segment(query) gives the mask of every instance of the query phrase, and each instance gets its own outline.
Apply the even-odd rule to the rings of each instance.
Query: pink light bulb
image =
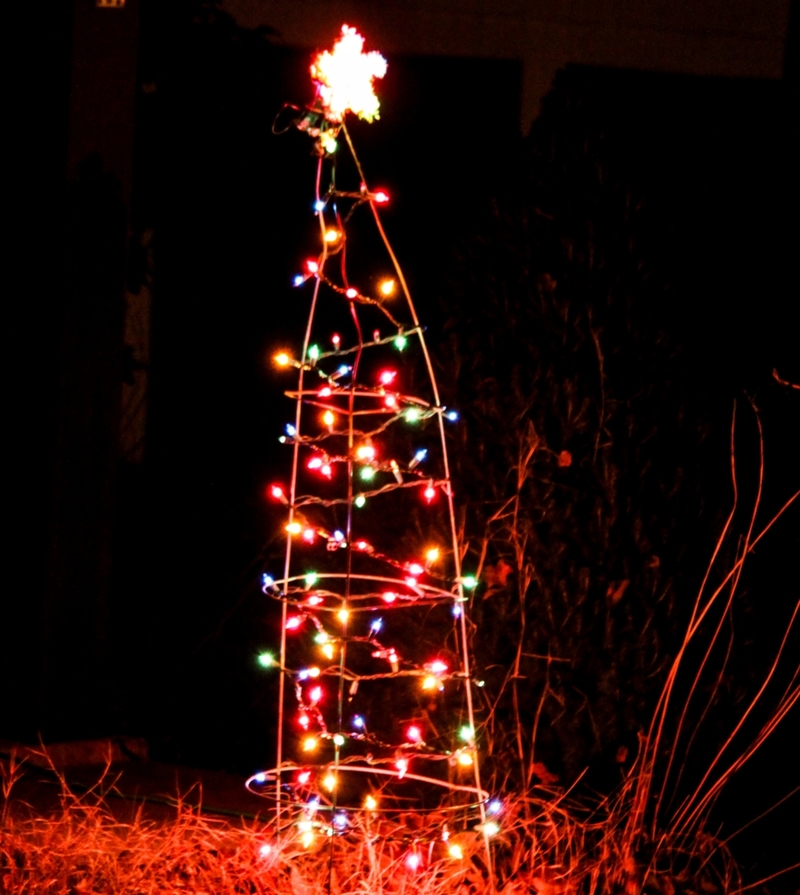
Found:
[[[407,565],[407,571],[413,576],[417,577],[423,574],[424,571],[424,567],[418,563],[414,562]]]
[[[322,475],[330,479],[332,476],[332,468],[330,464],[324,464],[320,467],[320,471]]]
[[[303,729],[306,730],[308,729],[310,722],[309,716],[305,713],[301,713],[298,718],[298,722]]]
[[[309,698],[312,703],[317,703],[321,701],[323,695],[323,691],[321,687],[317,686],[309,690]]]
[[[379,376],[379,380],[383,385],[387,385],[393,382],[396,377],[398,371],[392,370],[383,370]]]
[[[298,784],[304,785],[308,783],[311,776],[311,772],[306,770],[299,773],[297,777]]]
[[[297,630],[301,625],[303,620],[302,616],[290,616],[287,620],[285,626],[287,630]]]
[[[312,259],[308,259],[305,263],[306,270],[310,273],[314,274],[318,272],[319,266],[316,261]]]
[[[392,603],[396,601],[397,597],[396,593],[390,592],[383,592],[382,599],[387,603]]]
[[[316,531],[312,528],[305,528],[302,534],[302,537],[305,542],[310,544],[314,542],[316,538]]]
[[[422,732],[420,728],[416,725],[412,725],[407,729],[406,734],[407,739],[411,742],[418,743],[422,741]]]
[[[308,460],[307,464],[307,468],[314,470],[321,468],[324,462],[321,456],[315,455]]]

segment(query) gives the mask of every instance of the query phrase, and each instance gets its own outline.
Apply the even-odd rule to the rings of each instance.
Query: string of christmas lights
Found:
[[[305,335],[299,350],[286,349],[275,354],[276,367],[295,374],[297,386],[286,391],[296,411],[279,440],[293,449],[289,479],[268,486],[268,496],[280,511],[286,538],[283,575],[263,574],[262,592],[282,605],[279,656],[264,651],[257,662],[280,673],[276,768],[252,776],[248,788],[274,799],[278,830],[295,830],[303,846],[346,834],[358,825],[381,823],[381,835],[408,840],[407,867],[415,871],[425,865],[423,844],[434,839],[448,843],[453,829],[471,830],[487,839],[499,831],[495,817],[503,806],[481,787],[472,689],[483,685],[471,676],[468,647],[468,593],[478,582],[462,571],[446,445],[445,425],[458,422],[458,412],[441,404],[428,349],[403,273],[384,231],[379,211],[391,202],[387,191],[369,189],[344,120],[348,111],[369,122],[380,116],[372,80],[385,76],[386,62],[378,52],[363,53],[364,39],[345,25],[332,51],[318,54],[310,70],[318,92],[312,106],[292,110],[292,123],[314,140],[317,162],[314,210],[319,230],[319,251],[305,261],[292,284],[310,303]],[[360,211],[370,211],[385,261],[370,252],[368,267],[384,264],[385,271],[360,288],[350,278],[348,243],[360,241]],[[415,836],[398,818],[408,811],[446,819]],[[342,145],[358,179],[358,189],[337,189]],[[447,854],[460,861],[463,847],[452,841]],[[338,330],[321,335],[331,318]]]

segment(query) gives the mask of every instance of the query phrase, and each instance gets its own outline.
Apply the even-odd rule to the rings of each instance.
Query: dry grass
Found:
[[[53,810],[34,812],[13,799],[12,789],[21,772],[13,764],[5,766],[4,805],[0,835],[0,890],[4,893],[49,893],[53,895],[174,893],[312,895],[326,891],[364,895],[475,895],[493,892],[515,895],[526,893],[612,893],[700,891],[694,887],[702,880],[704,893],[735,891],[740,885],[733,863],[722,845],[703,834],[692,836],[690,849],[665,841],[652,855],[631,855],[625,822],[637,790],[632,779],[612,800],[600,800],[591,806],[556,790],[505,803],[501,833],[493,844],[496,880],[488,878],[482,837],[474,831],[454,833],[446,844],[441,841],[441,828],[427,830],[421,821],[413,832],[417,844],[410,844],[408,824],[403,839],[382,838],[363,826],[331,841],[319,836],[312,848],[304,848],[293,833],[276,843],[272,829],[263,822],[223,819],[206,814],[178,799],[169,813],[151,817],[144,802],[127,811],[102,795],[100,784],[88,793],[75,793],[61,775],[59,804]],[[411,849],[421,857],[420,869],[411,870],[405,862]],[[463,855],[456,860],[447,852],[456,843]]]

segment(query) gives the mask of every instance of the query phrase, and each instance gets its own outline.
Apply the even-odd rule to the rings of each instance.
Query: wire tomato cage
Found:
[[[292,450],[288,480],[267,487],[286,535],[282,576],[264,574],[262,590],[282,607],[279,654],[261,653],[258,662],[279,672],[276,766],[250,777],[248,789],[273,801],[278,835],[295,831],[307,848],[319,837],[342,836],[361,827],[389,838],[412,839],[411,863],[419,841],[408,831],[408,814],[430,818],[424,836],[446,841],[452,829],[473,829],[486,838],[496,832],[497,804],[481,786],[474,694],[469,654],[469,592],[477,582],[463,573],[447,449],[447,427],[458,422],[458,412],[441,404],[432,361],[408,285],[382,224],[381,212],[390,202],[388,191],[369,187],[345,122],[346,111],[370,121],[379,116],[372,79],[383,77],[387,66],[378,53],[364,54],[362,36],[345,25],[332,53],[319,53],[311,67],[318,94],[308,108],[284,107],[276,132],[295,126],[315,140],[316,168],[313,211],[318,229],[318,247],[293,280],[299,299],[309,304],[302,346],[277,352],[274,363],[296,382],[285,392],[295,411],[280,440]],[[356,181],[343,190],[337,183],[349,176]]]

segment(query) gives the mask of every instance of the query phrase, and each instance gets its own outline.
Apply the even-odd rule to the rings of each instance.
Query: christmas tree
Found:
[[[294,413],[281,439],[292,451],[291,472],[268,489],[286,536],[283,570],[264,573],[263,591],[283,607],[279,654],[263,653],[258,662],[280,671],[276,768],[251,777],[249,788],[273,799],[280,835],[296,835],[305,847],[361,830],[403,842],[409,868],[421,867],[435,853],[461,858],[458,834],[493,836],[498,805],[481,786],[473,700],[480,683],[470,676],[468,605],[475,579],[462,570],[447,452],[447,427],[458,424],[458,412],[441,404],[423,328],[379,215],[390,199],[386,191],[369,187],[344,119],[349,113],[371,122],[380,115],[373,81],[384,76],[387,64],[378,52],[363,53],[364,38],[345,25],[332,51],[318,54],[310,68],[317,92],[312,106],[284,110],[288,127],[296,126],[314,140],[316,162],[314,212],[318,228],[317,249],[293,280],[299,299],[309,304],[308,320],[301,346],[280,351],[274,360],[297,384],[285,394],[294,401]]]

